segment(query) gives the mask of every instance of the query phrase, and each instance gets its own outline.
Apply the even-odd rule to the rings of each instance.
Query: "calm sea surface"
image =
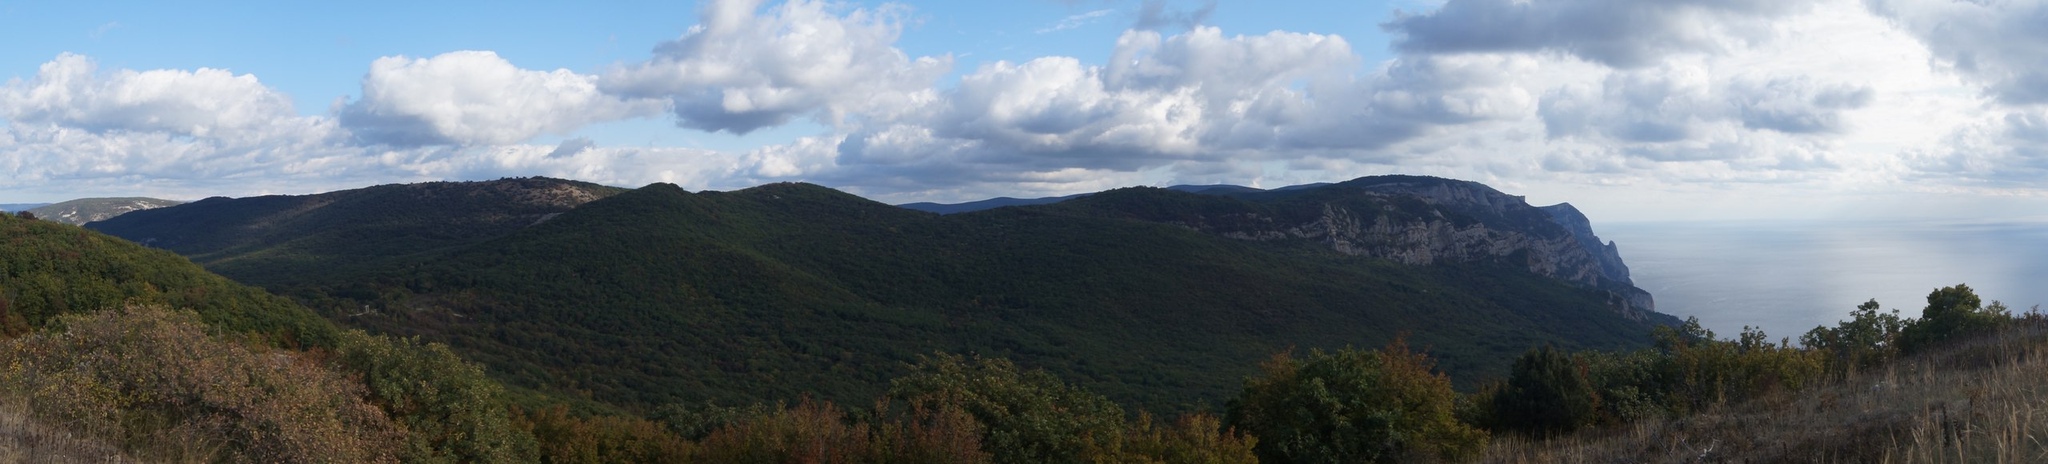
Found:
[[[1614,222],[1594,224],[1600,238],[1616,242],[1637,286],[1653,293],[1659,311],[1681,317],[1694,316],[1724,339],[1732,337],[1745,325],[1763,327],[1773,338],[1797,336],[1820,324],[1832,325],[1860,303],[1875,298],[1887,309],[1898,308],[1903,316],[1918,317],[1930,290],[1965,282],[1987,302],[2001,300],[2018,313],[2037,305],[2048,307],[2048,222]]]

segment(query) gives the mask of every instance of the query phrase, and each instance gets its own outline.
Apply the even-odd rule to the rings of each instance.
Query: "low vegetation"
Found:
[[[1492,388],[1476,397],[1500,406],[1473,415],[1500,432],[1484,459],[1491,462],[2040,462],[2048,459],[2048,361],[2048,318],[2037,312],[2015,315],[1998,302],[1985,306],[1968,286],[1958,285],[1932,291],[1920,318],[1900,317],[1897,311],[1881,312],[1876,301],[1863,304],[1835,327],[1818,327],[1802,337],[1804,347],[1793,348],[1787,339],[1772,345],[1759,331],[1747,330],[1737,340],[1716,340],[1693,324],[1662,334],[1659,349],[1634,353],[1579,353],[1569,357],[1572,374],[1558,375],[1555,369],[1520,370],[1508,383],[1537,385],[1544,394],[1527,394],[1513,386]],[[1591,420],[1547,421],[1516,413],[1530,403]],[[1558,363],[1560,354],[1540,350],[1524,358],[1532,365]],[[1578,387],[1582,375],[1592,388]]]

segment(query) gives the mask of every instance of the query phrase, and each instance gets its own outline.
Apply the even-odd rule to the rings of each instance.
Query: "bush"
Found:
[[[1380,462],[1423,459],[1461,459],[1475,456],[1487,442],[1486,434],[1454,418],[1456,397],[1446,376],[1432,372],[1428,356],[1410,352],[1402,341],[1378,351],[1343,350],[1332,353],[1314,351],[1303,361],[1281,354],[1261,366],[1261,374],[1246,381],[1244,391],[1229,403],[1226,423],[1258,438],[1256,450],[1262,462]]]
[[[1900,335],[1902,351],[1908,353],[1919,351],[1959,337],[1994,330],[2012,318],[2003,304],[1995,302],[1989,307],[1983,306],[1980,298],[1967,285],[1959,284],[1954,286],[1939,288],[1927,295],[1927,304],[1919,320],[1906,326]]]
[[[982,444],[998,463],[1051,463],[1086,462],[1088,456],[1120,453],[1125,420],[1120,407],[1101,396],[1067,384],[1041,370],[1023,371],[1007,360],[978,358],[971,362],[960,356],[941,354],[922,358],[910,374],[892,381],[889,400],[934,408],[963,410],[985,428]]]
[[[589,463],[686,462],[695,450],[694,444],[656,422],[638,418],[615,416],[575,417],[563,405],[529,412],[515,411],[514,423],[520,431],[534,436],[539,445],[540,462],[557,464],[566,463]]]
[[[1257,440],[1246,435],[1223,429],[1221,420],[1213,415],[1197,414],[1184,416],[1168,424],[1155,424],[1150,415],[1142,414],[1134,424],[1126,440],[1126,452],[1135,457],[1134,461],[1170,464],[1257,464],[1259,460],[1254,450]]]
[[[1822,379],[1827,368],[1825,353],[1793,348],[1787,338],[1776,344],[1769,343],[1767,335],[1760,330],[1745,326],[1743,331],[1735,341],[1716,340],[1712,332],[1699,326],[1696,318],[1690,318],[1678,329],[1659,327],[1653,335],[1657,339],[1658,355],[1653,358],[1651,390],[1663,396],[1663,404],[1673,414],[1684,414],[1703,409],[1711,405],[1739,402],[1781,389],[1797,390],[1812,385]]]
[[[532,437],[513,426],[501,385],[485,376],[481,368],[462,360],[444,345],[423,343],[413,338],[389,338],[369,335],[357,329],[343,332],[334,354],[341,368],[362,374],[372,402],[403,427],[406,437],[401,456],[408,462],[508,462],[533,460],[537,452]]]
[[[9,360],[0,370],[0,393],[26,398],[38,418],[72,425],[76,433],[105,437],[144,459],[175,461],[268,462],[391,462],[401,432],[377,408],[364,402],[364,385],[291,352],[261,352],[209,335],[195,313],[133,306],[120,309],[59,316],[55,329],[0,343],[0,359]]]
[[[1849,320],[1839,322],[1835,328],[1819,326],[1801,337],[1801,344],[1810,349],[1822,350],[1830,354],[1830,367],[1833,372],[1844,375],[1863,369],[1874,367],[1890,361],[1898,356],[1901,335],[1910,320],[1901,318],[1897,309],[1884,313],[1877,312],[1881,307],[1877,301],[1872,299],[1856,307]]]
[[[1594,424],[1601,410],[1601,400],[1589,378],[1587,367],[1561,351],[1548,345],[1526,353],[1516,360],[1507,384],[1491,400],[1497,427],[1540,436],[1547,436],[1569,432]]]

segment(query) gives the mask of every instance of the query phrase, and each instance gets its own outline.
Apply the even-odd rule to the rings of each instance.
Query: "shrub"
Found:
[[[1455,395],[1446,376],[1431,372],[1431,363],[1425,354],[1411,353],[1402,341],[1378,351],[1343,350],[1332,353],[1314,351],[1303,361],[1281,354],[1261,366],[1261,374],[1246,381],[1244,390],[1229,403],[1226,423],[1259,438],[1255,448],[1262,462],[1378,462],[1421,459],[1460,459],[1477,455],[1487,440],[1485,433],[1454,419]]]
[[[1995,302],[1989,307],[1983,306],[1980,298],[1967,285],[1959,284],[1954,286],[1939,288],[1927,295],[1927,304],[1920,319],[1906,326],[1900,334],[1902,351],[1909,353],[1925,349],[1962,336],[1994,330],[2012,318],[2003,304]]]
[[[1601,410],[1601,400],[1589,378],[1587,366],[1549,345],[1527,352],[1515,361],[1509,380],[1497,394],[1492,396],[1493,418],[1500,427],[1540,436],[1570,432],[1594,424]]]
[[[521,432],[533,435],[538,443],[540,463],[627,463],[650,462],[686,462],[695,450],[694,444],[656,422],[637,418],[616,416],[577,417],[570,414],[565,406],[557,406],[529,412],[514,411],[514,424]]]
[[[1652,335],[1657,341],[1657,353],[1652,359],[1652,378],[1648,390],[1662,396],[1666,410],[1674,414],[1687,414],[1714,405],[1742,401],[1781,389],[1797,390],[1815,384],[1827,371],[1826,353],[1793,348],[1787,338],[1774,345],[1761,330],[1746,326],[1735,341],[1715,340],[1712,332],[1699,326],[1696,318],[1689,318],[1679,329],[1657,328]]]
[[[196,313],[132,306],[119,309],[59,316],[55,329],[0,343],[0,359],[10,360],[0,371],[0,393],[27,398],[36,416],[73,425],[77,433],[105,437],[145,459],[182,461],[279,462],[391,462],[400,431],[379,410],[363,401],[363,385],[290,352],[260,352],[208,335]]]
[[[1186,415],[1168,424],[1156,424],[1149,414],[1142,414],[1133,425],[1126,441],[1126,451],[1135,461],[1169,464],[1257,464],[1259,460],[1254,450],[1257,440],[1247,435],[1223,429],[1221,420],[1213,415],[1205,414]]]
[[[1830,369],[1838,374],[1846,375],[1862,369],[1874,367],[1890,361],[1899,355],[1899,345],[1901,334],[1910,320],[1902,319],[1896,309],[1886,313],[1878,312],[1881,307],[1877,301],[1872,299],[1856,307],[1849,320],[1839,322],[1835,328],[1819,326],[1801,337],[1801,344],[1810,349],[1822,350],[1830,354]]]
[[[943,354],[922,358],[909,375],[893,380],[888,399],[932,408],[962,410],[984,427],[983,449],[992,454],[996,463],[1051,463],[1086,462],[1089,455],[1120,454],[1124,420],[1121,408],[1100,395],[1072,386],[1041,370],[1024,371],[1005,359],[978,358],[971,362],[960,356]]]
[[[806,399],[793,408],[782,408],[771,414],[731,424],[712,433],[702,441],[701,462],[736,464],[769,464],[792,463],[844,464],[868,462],[873,452],[869,429],[865,424],[848,424],[844,412],[829,403],[814,402]]]
[[[389,338],[369,335],[357,329],[341,333],[334,355],[340,367],[362,374],[371,401],[402,427],[406,435],[402,456],[407,462],[505,462],[533,460],[537,452],[532,437],[513,426],[500,384],[485,376],[481,368],[460,359],[444,345],[423,343],[413,338]]]
[[[971,414],[957,408],[947,407],[932,407],[922,404],[915,404],[907,411],[895,412],[886,399],[878,402],[876,408],[878,421],[873,430],[874,451],[877,463],[916,464],[964,463],[971,464],[991,462],[994,458],[982,449],[982,439],[985,429]]]

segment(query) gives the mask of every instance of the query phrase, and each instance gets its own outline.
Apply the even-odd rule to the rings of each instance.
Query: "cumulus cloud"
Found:
[[[652,60],[611,70],[599,85],[605,91],[630,98],[668,99],[680,126],[710,131],[724,131],[741,134],[811,116],[833,126],[846,124],[849,116],[882,117],[915,108],[932,97],[932,84],[951,68],[951,57],[921,57],[913,60],[893,46],[904,24],[901,8],[857,9],[840,14],[841,6],[814,0],[791,0],[757,15],[760,0],[715,0],[705,4],[700,15],[705,20],[678,39],[656,46]]]
[[[319,192],[384,183],[547,175],[618,185],[675,182],[694,188],[745,187],[759,168],[734,155],[688,148],[599,148],[587,138],[571,138],[555,146],[518,144],[468,145],[358,145],[336,118],[297,115],[284,95],[251,77],[218,70],[100,70],[84,56],[65,55],[43,65],[36,78],[10,80],[0,92],[0,194],[43,196],[148,195],[189,200],[208,196]],[[456,122],[466,117],[459,111],[443,115]],[[508,130],[481,124],[472,130]]]
[[[1938,143],[1906,151],[1905,162],[1914,170],[1910,177],[1920,180],[1936,179],[1999,187],[2016,187],[2038,186],[2043,176],[2048,176],[2048,110],[2031,109],[2010,111],[1992,115],[1958,128]]]
[[[1872,102],[1874,93],[1870,87],[1842,83],[1823,85],[1803,77],[1776,78],[1761,82],[1739,80],[1730,85],[1729,91],[1744,126],[1753,129],[1764,129],[1796,134],[1809,133],[1840,133],[1847,129],[1841,111],[1865,107]]]
[[[84,57],[65,55],[0,90],[0,191],[31,191],[49,185],[239,185],[257,181],[293,193],[403,181],[550,175],[628,186],[668,180],[692,188],[735,188],[773,180],[810,180],[889,200],[964,200],[997,195],[1056,195],[1134,184],[1229,182],[1304,183],[1395,171],[1467,178],[1504,185],[1649,185],[1926,180],[2037,187],[2048,166],[2048,105],[2034,95],[2046,58],[2036,45],[2042,7],[2010,1],[1832,0],[1797,1],[1449,0],[1426,12],[1402,14],[1382,27],[1396,35],[1395,58],[1367,63],[1343,36],[1283,31],[1239,36],[1202,24],[1211,8],[1185,10],[1147,1],[1101,63],[1063,56],[983,63],[943,85],[952,57],[911,58],[895,46],[912,16],[901,6],[862,8],[811,0],[776,3],[725,0],[705,3],[700,26],[656,47],[651,58],[592,73],[520,69],[490,51],[456,52],[425,58],[387,57],[370,64],[360,100],[338,103],[326,116],[299,116],[283,95],[248,76],[217,70],[101,71]],[[808,119],[825,130],[784,143],[727,153],[686,148],[600,146],[578,130],[598,121],[671,116],[680,127],[737,134]]]
[[[33,80],[10,80],[0,91],[0,115],[17,123],[37,124],[43,123],[101,133],[111,131],[157,131],[197,137],[243,136],[297,116],[288,98],[261,84],[254,75],[237,75],[218,69],[132,71],[100,72],[95,61],[81,55],[64,54],[41,66]]]
[[[2007,104],[2048,104],[2048,45],[2048,26],[2048,3],[2031,1],[1870,0],[1866,2],[1872,11],[1890,18],[1901,27],[1918,37],[1934,52],[1937,63],[1968,77],[1984,86],[1987,94]]]
[[[337,109],[339,119],[362,143],[402,146],[443,145],[484,145],[517,143],[542,134],[566,134],[591,123],[657,114],[663,108],[660,100],[625,100],[598,92],[597,77],[581,75],[565,69],[542,71],[521,69],[490,51],[458,51],[427,58],[386,57],[376,60],[362,82],[362,98]]]
[[[0,165],[7,170],[0,177],[0,189],[87,185],[120,190],[153,183],[203,182],[219,179],[246,179],[276,172],[264,169],[287,165],[329,151],[342,132],[328,119],[298,116],[286,96],[262,84],[253,76],[206,68],[194,70],[100,70],[92,59],[67,53],[41,66],[35,78],[10,80],[0,91],[0,115],[9,122],[0,128]]]
[[[1789,150],[1800,143],[1795,136],[1820,136],[1840,133],[1850,129],[1843,113],[1870,105],[1874,91],[1866,85],[1835,82],[1827,84],[1805,76],[1763,78],[1719,75],[1727,70],[1697,62],[1609,73],[1596,88],[1589,85],[1565,85],[1544,95],[1538,111],[1550,139],[1581,139],[1619,148],[1621,153],[1658,161],[1730,160]],[[1807,161],[1781,164],[1785,167],[1825,168],[1832,166],[1805,155]],[[1574,164],[1551,162],[1552,169]],[[1759,143],[1768,138],[1788,143]]]
[[[1134,28],[1120,37],[1106,65],[1088,65],[1069,57],[1043,57],[1020,63],[992,62],[965,76],[923,111],[860,127],[840,140],[831,178],[856,185],[925,182],[924,188],[945,190],[973,184],[1086,184],[1090,178],[1127,178],[1134,173],[1166,169],[1178,175],[1208,178],[1239,172],[1260,161],[1324,157],[1389,161],[1402,157],[1377,151],[1440,127],[1514,117],[1533,111],[1535,99],[1501,77],[1502,71],[1530,61],[1510,56],[1443,56],[1404,60],[1375,71],[1362,70],[1360,60],[1342,37],[1277,31],[1261,35],[1225,36],[1219,28],[1201,26],[1173,36]]]
[[[1401,13],[1381,27],[1400,36],[1394,47],[1408,53],[1556,52],[1616,67],[1629,68],[1648,66],[1671,54],[1718,51],[1732,30],[1738,39],[1759,34],[1754,21],[1794,12],[1812,4],[1806,1],[1766,0],[1691,0],[1667,1],[1615,0],[1449,0],[1436,10],[1421,14]]]
[[[1215,28],[1202,27],[1170,38],[1153,31],[1127,31],[1119,40],[1109,66],[1090,66],[1068,57],[1044,57],[1021,63],[999,62],[989,64],[964,77],[926,113],[909,115],[853,133],[841,145],[840,166],[911,166],[955,172],[935,179],[972,180],[979,177],[1081,170],[1131,171],[1187,158],[1212,160],[1276,144],[1277,127],[1316,116],[1307,92],[1292,87],[1314,81],[1345,78],[1357,60],[1341,37],[1277,32],[1260,36],[1225,37]]]

